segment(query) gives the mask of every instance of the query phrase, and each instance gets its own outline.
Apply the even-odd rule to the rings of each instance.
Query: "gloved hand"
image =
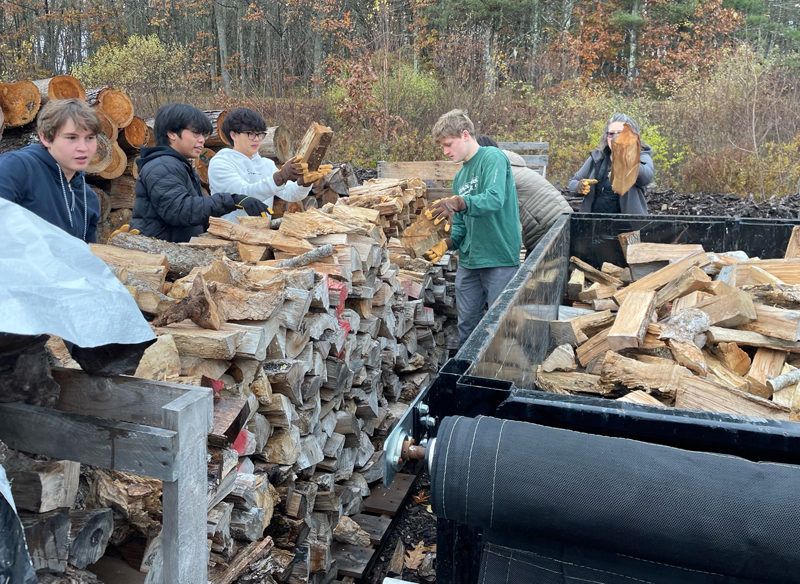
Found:
[[[426,259],[434,263],[438,262],[447,252],[450,246],[450,241],[446,238],[441,240],[424,253],[423,256]]]
[[[247,196],[234,194],[233,197],[235,207],[242,209],[250,216],[267,216],[267,214],[271,215],[272,211],[268,206],[257,199]]]
[[[286,161],[277,173],[273,177],[277,186],[281,186],[290,181],[297,181],[303,173],[305,164],[300,162],[301,157],[298,155]]]
[[[130,224],[124,224],[119,228],[113,231],[110,235],[107,240],[108,241],[112,240],[116,235],[123,232],[133,234],[135,235],[141,232],[137,229],[130,229]]]
[[[333,170],[332,164],[320,165],[316,171],[308,171],[306,162],[301,165],[304,167],[302,175],[296,182],[301,186],[309,186],[318,180],[325,177]]]
[[[582,179],[579,183],[577,193],[584,195],[588,195],[591,189],[591,185],[595,184],[599,181],[596,179]]]
[[[456,195],[451,197],[441,199],[435,202],[429,207],[432,216],[434,220],[438,219],[442,217],[449,223],[452,223],[452,218],[455,213],[466,209],[466,203],[462,197]]]

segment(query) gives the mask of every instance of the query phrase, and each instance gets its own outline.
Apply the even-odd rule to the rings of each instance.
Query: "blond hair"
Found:
[[[432,130],[432,137],[438,143],[447,138],[454,137],[460,137],[463,131],[467,131],[472,137],[475,132],[474,125],[464,110],[458,109],[454,109],[439,117]]]
[[[96,112],[85,101],[75,98],[59,99],[50,101],[42,107],[37,117],[37,132],[47,140],[52,141],[58,132],[70,118],[74,122],[76,127],[82,130],[87,130],[96,134],[101,133],[101,124]]]

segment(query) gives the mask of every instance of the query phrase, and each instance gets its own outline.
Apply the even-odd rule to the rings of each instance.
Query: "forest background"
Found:
[[[184,101],[208,110],[246,105],[260,111],[271,125],[284,125],[298,139],[312,120],[330,125],[336,133],[328,158],[373,167],[377,160],[441,160],[442,154],[430,138],[430,130],[438,115],[454,107],[466,108],[479,130],[501,140],[550,142],[549,180],[564,185],[598,143],[606,121],[615,110],[630,114],[640,123],[643,139],[653,147],[657,187],[689,192],[752,194],[758,198],[798,193],[800,162],[800,2],[771,0],[376,0],[212,0],[3,0],[0,4],[0,81],[43,78],[66,73],[77,76],[87,88],[111,85],[129,93],[140,116],[149,117],[167,101]]]

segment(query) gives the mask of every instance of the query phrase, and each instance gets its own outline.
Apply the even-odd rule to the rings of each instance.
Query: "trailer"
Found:
[[[535,370],[507,366],[506,332],[514,328],[526,355],[534,363],[542,361],[551,345],[549,321],[557,319],[568,277],[569,258],[575,255],[597,267],[605,261],[623,265],[617,234],[640,229],[643,242],[700,243],[709,251],[743,250],[751,257],[782,257],[796,221],[734,218],[575,214],[561,217],[539,243],[462,348],[414,402],[386,442],[386,482],[409,460],[423,455],[431,477],[431,504],[437,516],[437,581],[450,583],[535,582],[642,582],[743,583],[800,581],[796,485],[800,477],[800,426],[796,422],[677,409],[664,409],[591,397],[551,394],[535,389]]]

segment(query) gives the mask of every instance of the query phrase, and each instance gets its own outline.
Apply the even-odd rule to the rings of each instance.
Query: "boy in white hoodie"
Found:
[[[220,150],[210,161],[208,171],[209,183],[212,194],[219,192],[235,192],[258,199],[271,208],[276,196],[288,202],[296,202],[306,198],[311,187],[303,182],[303,169],[301,164],[294,159],[287,161],[279,170],[271,159],[261,157],[258,152],[259,146],[266,134],[266,122],[260,114],[250,108],[237,108],[228,112],[222,124],[222,131],[233,147]]]

